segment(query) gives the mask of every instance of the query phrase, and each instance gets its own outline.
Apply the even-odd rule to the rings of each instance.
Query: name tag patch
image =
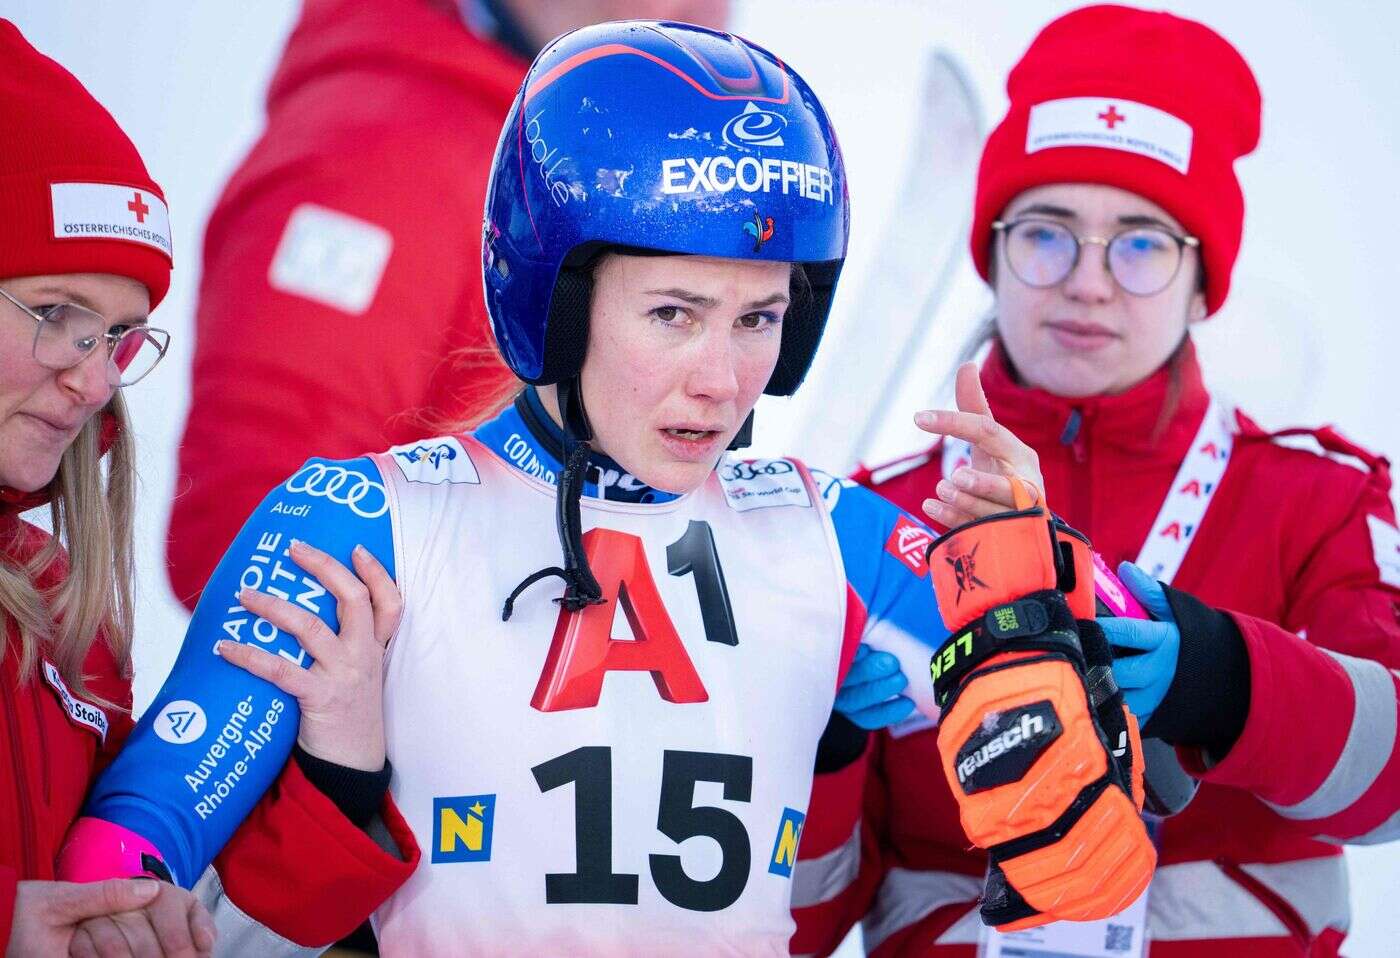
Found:
[[[1025,152],[1029,154],[1055,147],[1089,146],[1131,152],[1157,160],[1185,175],[1189,167],[1194,131],[1186,122],[1160,109],[1129,100],[1088,97],[1075,97],[1048,101],[1032,106],[1029,116]]]
[[[759,459],[747,461],[728,461],[720,464],[718,474],[727,502],[735,511],[744,512],[752,509],[781,506],[811,507],[811,499],[797,466],[788,459]]]
[[[1367,522],[1370,530],[1374,556],[1382,582],[1396,588],[1400,588],[1400,531],[1393,525],[1374,515],[1367,515]]]
[[[292,211],[269,268],[268,283],[275,289],[323,304],[353,315],[363,314],[369,307],[378,289],[393,247],[393,237],[387,230],[373,223],[316,204],[304,203]]]
[[[51,183],[51,204],[53,216],[53,235],[55,239],[108,239],[132,242],[151,247],[171,259],[172,246],[168,210],[164,201],[149,191],[124,185],[82,182]]]
[[[103,710],[74,696],[65,683],[58,669],[50,662],[44,660],[42,669],[46,681],[55,691],[65,711],[73,722],[96,733],[101,741],[105,743],[109,725],[108,717]]]
[[[408,481],[431,484],[454,483],[480,484],[479,475],[468,454],[458,439],[453,436],[396,446],[391,449],[394,462]]]

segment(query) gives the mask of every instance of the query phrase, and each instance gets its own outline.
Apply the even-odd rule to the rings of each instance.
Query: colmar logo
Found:
[[[775,147],[785,145],[781,134],[787,125],[787,119],[778,113],[762,109],[750,100],[741,113],[730,119],[722,129],[722,136],[725,142],[741,149],[756,147]]]
[[[927,550],[934,537],[929,531],[901,514],[885,544],[885,550],[907,566],[917,577],[922,578],[928,573]]]
[[[206,716],[201,706],[191,700],[174,700],[164,706],[153,721],[153,728],[159,738],[172,744],[183,745],[197,741],[205,732],[207,725]]]

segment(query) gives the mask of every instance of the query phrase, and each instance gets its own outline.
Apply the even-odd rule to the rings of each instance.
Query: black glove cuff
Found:
[[[828,774],[842,770],[857,760],[865,750],[870,733],[856,725],[839,712],[833,711],[819,742],[814,769],[815,774]]]
[[[1181,635],[1176,671],[1166,695],[1141,734],[1159,738],[1171,744],[1204,748],[1219,761],[1229,751],[1242,732],[1249,709],[1251,682],[1248,654],[1239,630],[1230,616],[1206,605],[1186,592],[1164,586],[1165,595]]]
[[[1077,633],[1077,625],[1064,594],[1056,590],[1042,590],[994,607],[953,634],[935,651],[930,664],[936,702],[943,708],[949,707],[953,693],[959,688],[968,674],[989,659],[1005,651],[1044,651],[1062,654],[1083,670],[1085,664]]]
[[[343,766],[312,756],[297,744],[293,752],[296,762],[310,783],[334,803],[343,815],[358,828],[365,829],[381,806],[392,776],[392,768],[387,759],[381,771],[373,772]]]

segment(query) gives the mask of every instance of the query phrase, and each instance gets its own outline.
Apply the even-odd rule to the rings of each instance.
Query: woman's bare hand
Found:
[[[221,640],[215,650],[226,660],[266,680],[297,699],[301,709],[298,744],[311,755],[336,764],[367,771],[380,771],[386,758],[382,700],[382,669],[386,645],[397,627],[402,610],[401,595],[386,569],[361,545],[352,553],[353,572],[327,553],[298,540],[291,547],[291,558],[336,597],[340,631],[337,635],[320,617],[290,602],[265,593],[244,589],[238,596],[244,608],[296,638],[315,661],[309,669],[249,644]]]
[[[946,528],[951,528],[991,514],[1015,508],[1012,486],[1012,476],[1032,484],[1040,501],[1044,503],[1044,481],[1040,470],[1038,454],[993,417],[981,385],[977,366],[969,361],[959,368],[956,378],[956,410],[929,410],[916,413],[915,422],[923,431],[963,439],[972,446],[972,465],[959,468],[939,482],[934,491],[937,497],[924,500],[924,511],[933,520]]]

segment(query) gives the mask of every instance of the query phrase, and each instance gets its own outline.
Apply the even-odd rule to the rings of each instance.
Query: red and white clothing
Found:
[[[349,932],[399,885],[415,867],[418,855],[411,833],[387,798],[381,811],[389,852],[353,824],[291,762],[229,843],[200,888],[219,929],[221,954],[308,955]],[[6,630],[0,681],[0,739],[4,752],[0,770],[0,951],[9,937],[17,881],[54,879],[56,855],[96,775],[117,754],[132,727],[130,677],[101,638],[93,645],[85,663],[86,693],[74,689],[41,657],[39,673],[22,686],[17,684],[19,639],[12,625]],[[15,508],[0,499],[0,553],[12,567],[39,553],[49,535],[20,519]],[[43,588],[56,586],[67,572],[63,554],[35,580]],[[116,706],[98,704],[96,696]]]
[[[1017,385],[999,347],[990,355],[981,375],[995,417],[1038,451],[1051,507],[1088,535],[1109,563],[1137,559],[1149,534],[1182,535],[1192,541],[1172,584],[1231,614],[1248,648],[1252,683],[1248,717],[1241,737],[1221,762],[1208,770],[1197,755],[1182,754],[1204,783],[1193,804],[1162,825],[1160,864],[1150,892],[1148,923],[1153,957],[1236,955],[1335,955],[1348,927],[1347,877],[1338,842],[1374,843],[1400,837],[1400,753],[1396,735],[1400,680],[1400,543],[1389,493],[1388,463],[1326,428],[1268,433],[1238,413],[1226,468],[1201,522],[1159,527],[1153,520],[1176,480],[1210,402],[1190,343],[1178,362],[1122,395],[1069,400]],[[938,763],[935,732],[908,725],[880,734],[862,762],[841,772],[850,790],[864,788],[857,827],[853,800],[813,807],[796,878],[822,885],[819,893],[795,902],[799,925],[793,951],[812,954],[833,948],[852,924],[863,920],[866,946],[873,955],[972,956],[985,857],[969,847]],[[858,480],[910,509],[929,496],[943,471],[941,448],[858,473]]]
[[[206,227],[189,410],[179,456],[179,479],[169,527],[168,560],[173,591],[191,610],[220,557],[263,495],[313,454],[341,458],[417,438],[480,413],[512,378],[500,362],[490,334],[479,273],[482,210],[494,146],[527,66],[516,55],[469,32],[451,3],[438,0],[306,0],[267,93],[267,129],[228,183]]]

